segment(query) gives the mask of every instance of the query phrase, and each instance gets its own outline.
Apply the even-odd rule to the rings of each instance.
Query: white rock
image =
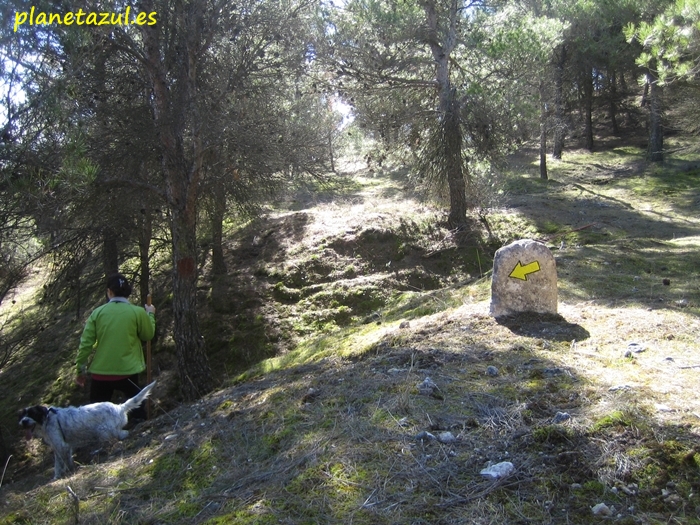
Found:
[[[557,314],[557,276],[555,260],[549,249],[541,242],[525,239],[516,241],[499,249],[495,254],[492,279],[490,314],[495,318],[525,312]]]
[[[637,353],[641,353],[645,351],[646,347],[640,343],[632,342],[628,344],[627,349],[632,352]]]
[[[571,415],[566,412],[557,412],[552,421],[556,424],[557,423],[561,423],[570,419],[571,419]]]
[[[481,470],[480,473],[483,476],[492,479],[498,479],[506,477],[512,474],[515,470],[514,465],[510,462],[501,462]]]
[[[591,508],[591,509],[594,515],[599,516],[610,516],[614,513],[613,512],[605,503],[600,503],[592,507]]]
[[[446,431],[448,432],[443,432],[438,435],[437,439],[440,443],[447,444],[453,443],[457,441],[457,438],[451,433],[453,432]]]
[[[436,383],[434,383],[430,377],[426,377],[424,381],[417,385],[418,390],[420,394],[425,395],[431,395],[438,388]]]

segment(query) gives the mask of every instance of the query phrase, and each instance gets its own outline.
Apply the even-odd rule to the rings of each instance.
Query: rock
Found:
[[[630,390],[633,388],[631,386],[626,384],[621,384],[623,385],[618,385],[610,387],[608,390],[612,392],[619,391],[625,391]]]
[[[452,433],[452,432],[447,431],[449,432],[444,432],[440,433],[437,437],[437,441],[444,444],[449,444],[453,443],[457,441],[457,439]]]
[[[561,423],[570,419],[571,418],[570,414],[569,414],[565,412],[557,412],[555,416],[553,418],[552,422],[556,424],[557,423]]]
[[[646,347],[640,343],[632,342],[628,344],[627,349],[628,351],[636,353],[641,353],[645,351]]]
[[[506,477],[512,474],[515,470],[514,465],[510,462],[501,462],[481,470],[480,473],[483,476],[492,479],[498,479]]]
[[[544,244],[531,240],[519,240],[499,249],[495,254],[493,271],[490,313],[495,318],[525,312],[532,312],[548,314],[557,314],[558,301],[556,264],[551,252]]]
[[[417,385],[418,390],[421,395],[433,395],[438,388],[436,383],[434,383],[430,377],[426,377],[423,382]]]
[[[399,328],[402,329],[406,329],[410,327],[410,322],[408,321],[404,321],[400,323]]]
[[[594,515],[599,516],[605,516],[605,517],[613,515],[613,510],[604,503],[600,503],[591,508]]]
[[[311,386],[302,398],[302,402],[305,403],[309,403],[313,401],[319,395],[319,391]]]
[[[493,377],[495,377],[499,375],[499,373],[498,368],[497,368],[494,366],[488,366],[486,370],[486,375]]]
[[[418,434],[414,438],[418,441],[433,441],[437,439],[434,435],[426,431],[423,431]]]

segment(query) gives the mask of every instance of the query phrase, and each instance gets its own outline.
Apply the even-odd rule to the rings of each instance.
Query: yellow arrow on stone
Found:
[[[527,276],[532,273],[540,271],[540,266],[538,261],[535,261],[526,265],[522,265],[522,264],[519,260],[518,262],[513,270],[510,274],[509,277],[518,279],[526,281],[528,280]]]

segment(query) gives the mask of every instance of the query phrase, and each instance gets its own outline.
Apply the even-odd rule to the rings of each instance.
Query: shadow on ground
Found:
[[[560,342],[577,340],[575,341],[581,341],[589,338],[590,334],[586,329],[577,324],[568,322],[563,316],[556,314],[545,314],[530,312],[523,313],[500,317],[496,319],[499,324],[507,328],[516,335],[539,338]]]

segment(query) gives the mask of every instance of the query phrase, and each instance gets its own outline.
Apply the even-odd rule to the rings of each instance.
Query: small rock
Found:
[[[434,383],[430,377],[426,377],[423,382],[417,385],[418,390],[421,395],[433,395],[438,388],[436,383]]]
[[[565,412],[557,412],[555,416],[553,418],[552,422],[556,424],[557,423],[561,423],[570,419],[571,418],[570,414],[569,414]]]
[[[560,368],[556,367],[554,368],[547,368],[543,369],[543,374],[547,376],[553,376],[560,375],[564,373],[564,370]]]
[[[486,375],[493,377],[495,377],[499,375],[499,372],[497,367],[490,365],[492,366],[488,366],[486,370]]]
[[[613,512],[605,503],[600,503],[591,508],[591,509],[594,515],[599,516],[610,516],[614,513]]]
[[[622,384],[624,385],[620,385],[614,386],[609,388],[609,391],[613,392],[618,391],[625,390],[623,391],[631,390],[631,386],[626,384]]]
[[[440,433],[437,437],[437,439],[440,443],[447,444],[453,443],[457,441],[457,439],[452,433],[452,432],[447,431],[449,432],[444,432]]]
[[[423,431],[418,434],[414,438],[418,441],[432,441],[437,439],[434,435],[429,432],[425,431]]]
[[[662,404],[656,404],[655,407],[657,411],[662,412],[671,413],[669,412],[674,412],[676,411],[672,408],[666,405]]]
[[[408,321],[404,321],[400,323],[399,328],[402,329],[406,329],[410,327],[410,322]]]
[[[622,485],[620,486],[620,490],[629,496],[633,496],[637,494],[638,489],[638,485],[634,484],[626,485]]]
[[[312,387],[310,387],[305,395],[303,396],[302,401],[304,403],[309,403],[313,401],[319,395],[319,391],[316,389]]]
[[[480,474],[485,477],[492,479],[498,479],[506,477],[512,474],[515,470],[514,465],[510,462],[502,462],[492,465],[480,471]]]
[[[636,353],[640,353],[645,351],[646,347],[643,345],[639,343],[634,342],[630,342],[627,347],[628,351]]]

